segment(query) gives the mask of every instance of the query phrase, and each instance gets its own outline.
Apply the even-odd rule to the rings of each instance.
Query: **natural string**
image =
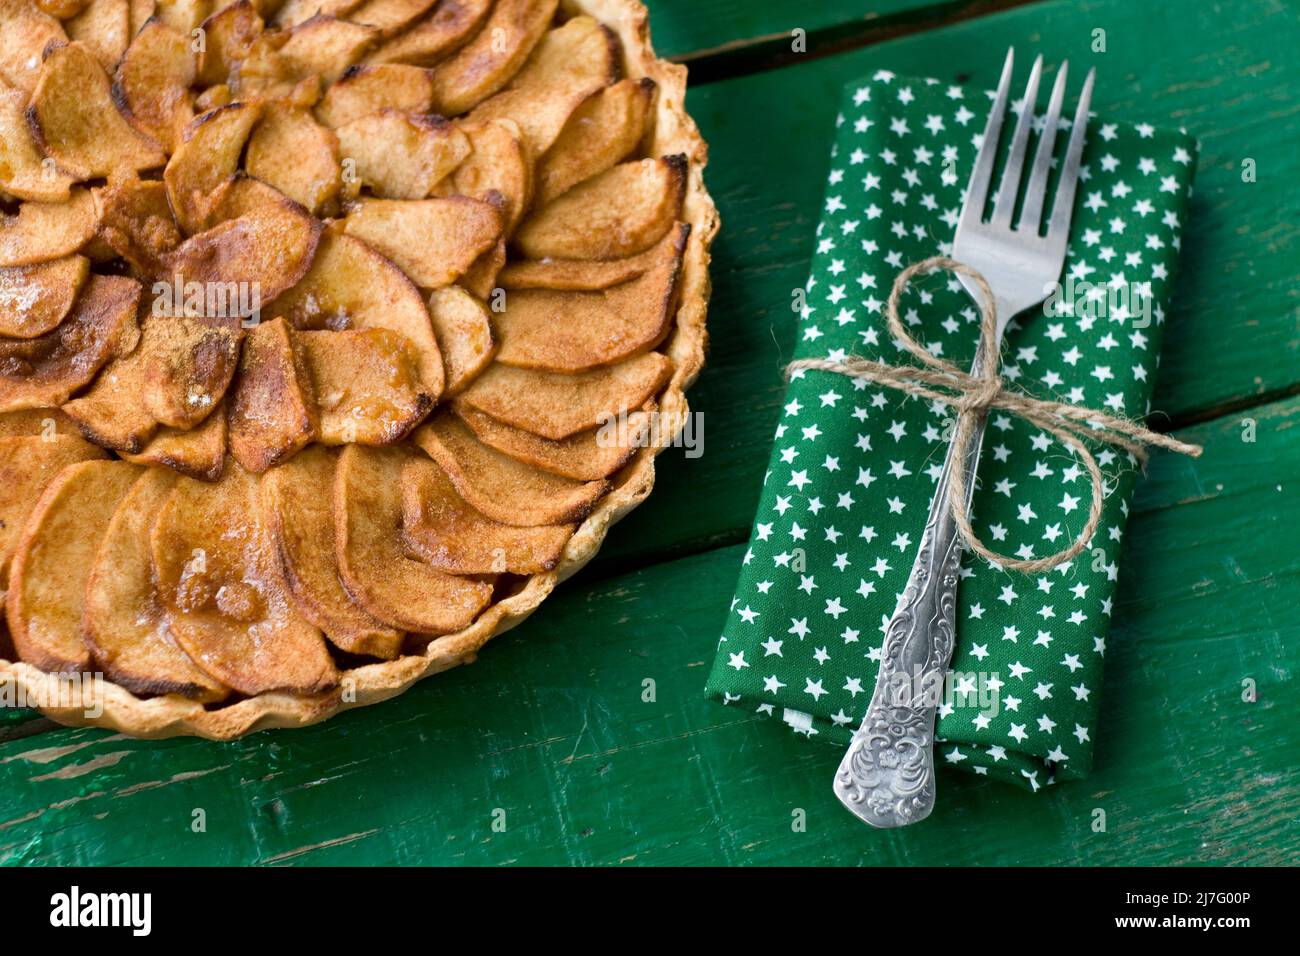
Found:
[[[896,343],[921,361],[922,366],[894,365],[853,356],[844,360],[800,359],[786,366],[786,375],[803,368],[831,372],[869,381],[949,405],[959,412],[951,452],[955,460],[948,486],[947,504],[966,547],[1002,568],[1037,574],[1068,562],[1085,549],[1100,523],[1104,496],[1103,476],[1084,439],[1096,440],[1125,450],[1145,465],[1147,446],[1156,446],[1196,458],[1203,448],[1156,433],[1133,421],[1097,410],[1040,398],[1006,388],[999,371],[1000,357],[996,342],[996,306],[991,287],[978,271],[947,256],[934,256],[907,267],[897,275],[885,306],[888,328]],[[966,451],[982,419],[992,409],[1002,409],[1041,428],[1072,449],[1091,477],[1092,500],[1085,528],[1069,547],[1053,554],[1033,559],[1018,559],[992,551],[978,538],[967,516]],[[940,270],[968,276],[980,290],[981,334],[977,349],[976,373],[969,373],[933,354],[909,335],[898,314],[899,299],[913,277]]]

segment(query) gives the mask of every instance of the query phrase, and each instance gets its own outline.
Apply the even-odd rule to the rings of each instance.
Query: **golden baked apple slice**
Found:
[[[142,329],[141,342],[130,355],[109,362],[86,391],[63,406],[63,411],[75,422],[82,433],[98,445],[115,450],[123,454],[142,452],[147,442],[158,430],[159,424],[145,406],[142,399],[148,383],[147,361],[150,353],[150,320],[146,319]]]
[[[154,180],[128,179],[93,191],[99,210],[99,237],[119,256],[129,264],[138,278],[151,278],[159,275],[163,268],[163,258],[181,244],[182,237],[173,217],[164,183]]]
[[[150,20],[134,38],[117,67],[113,89],[114,98],[127,118],[170,152],[175,150],[186,125],[194,118],[191,89],[196,77],[196,60],[189,39],[157,20]]]
[[[440,64],[434,75],[434,104],[439,113],[450,116],[464,113],[504,87],[520,69],[544,34],[555,14],[559,0],[497,0],[479,32],[457,53]]]
[[[19,199],[55,203],[68,201],[73,178],[56,167],[54,161],[45,157],[37,147],[26,119],[27,93],[0,84],[0,189]]]
[[[424,199],[436,184],[458,167],[470,153],[470,141],[458,127],[439,116],[409,113],[391,109],[383,109],[337,127],[339,151],[345,162],[350,160],[360,184],[370,187],[377,197],[402,200]]]
[[[266,313],[269,317],[285,316],[296,329],[328,330],[387,328],[405,337],[417,351],[422,390],[436,400],[444,391],[443,362],[420,291],[395,264],[359,240],[330,229],[323,233],[311,268],[298,284],[280,296]]]
[[[59,167],[80,180],[160,167],[166,162],[166,156],[156,141],[137,132],[116,108],[111,93],[109,78],[104,69],[85,46],[79,43],[67,43],[47,50],[27,114],[34,138],[43,151],[57,162]]]
[[[265,474],[261,481],[261,506],[279,568],[287,584],[288,598],[300,615],[321,629],[332,643],[345,652],[390,660],[400,655],[403,633],[383,624],[351,599],[341,584],[335,546],[333,493],[336,465],[335,454],[320,446],[313,446]]]
[[[139,283],[125,277],[93,275],[86,283],[68,317],[53,330],[33,339],[0,341],[0,411],[25,408],[59,406],[90,381],[112,357],[130,353],[140,337],[135,317],[141,290]]]
[[[386,108],[420,114],[427,113],[431,110],[433,93],[431,73],[424,68],[398,64],[356,65],[348,69],[337,82],[330,85],[315,108],[316,119],[334,129]]]
[[[380,30],[382,35],[388,37],[402,32],[405,27],[425,14],[437,0],[366,0],[360,6],[353,9],[346,17],[351,21],[372,26]]]
[[[121,59],[131,39],[129,0],[91,0],[76,15],[65,19],[64,28],[70,40],[84,44],[106,71],[112,71]]]
[[[170,631],[179,646],[202,670],[238,692],[249,696],[276,691],[306,694],[328,691],[337,685],[338,675],[319,630],[292,611],[274,563],[274,554],[260,512],[257,480],[229,460],[222,478],[214,485],[180,477],[157,512],[150,538],[157,588]]]
[[[487,581],[449,575],[404,554],[401,538],[402,514],[401,469],[412,453],[406,447],[380,448],[349,444],[339,456],[333,491],[336,550],[340,575],[348,594],[374,617],[392,627],[424,635],[437,635],[455,632],[469,625],[491,600],[493,588]]]
[[[618,43],[612,32],[590,16],[580,15],[544,35],[521,70],[511,78],[505,90],[477,106],[470,116],[471,120],[509,119],[518,124],[531,157],[538,157],[551,146],[575,109],[590,95],[618,79],[620,54]]]
[[[254,41],[263,31],[263,22],[250,0],[239,0],[221,8],[206,19],[202,25],[205,37],[204,48],[199,58],[198,79],[202,85],[209,86],[226,83],[238,66],[247,56]]]
[[[60,20],[70,19],[76,16],[86,7],[90,0],[35,0],[36,6],[43,12]]]
[[[320,426],[306,358],[282,319],[261,323],[245,337],[240,360],[239,371],[229,406],[229,444],[231,452],[245,470],[258,474],[299,451],[318,436]]]
[[[613,363],[658,346],[672,327],[677,299],[677,281],[690,227],[681,223],[658,245],[653,263],[640,277],[602,291],[572,292],[545,290],[519,290],[507,294],[505,310],[493,317],[493,328],[499,344],[496,360],[502,364],[562,372],[577,372]]]
[[[51,43],[64,42],[68,39],[65,31],[57,19],[40,10],[28,0],[1,0],[0,5],[0,75],[5,82],[30,94],[35,88],[39,78],[43,52]]]
[[[436,191],[439,195],[456,194],[487,200],[494,191],[504,199],[505,230],[508,235],[514,228],[532,200],[532,167],[518,128],[512,121],[504,119],[460,124],[471,148],[469,154],[453,173]]]
[[[421,385],[418,350],[403,336],[383,327],[342,331],[310,331],[298,333],[319,413],[319,441],[328,445],[356,443],[371,445],[391,444],[405,437],[432,410],[435,400]]]
[[[171,638],[152,581],[153,564],[149,541],[150,529],[177,478],[166,469],[150,468],[140,475],[115,510],[94,556],[85,589],[82,635],[94,665],[114,682],[137,694],[176,694],[206,703],[223,700],[230,690],[198,668]]]
[[[364,200],[343,220],[346,233],[364,241],[398,265],[417,285],[427,288],[438,288],[450,284],[468,268],[480,254],[492,248],[502,231],[502,214],[492,203],[457,196],[453,197],[409,201],[395,200]]]
[[[263,110],[261,102],[243,101],[216,108],[195,118],[184,130],[180,144],[167,163],[163,177],[173,212],[185,233],[192,234],[203,230],[220,196],[220,187],[229,182],[238,170],[244,147]]]
[[[572,112],[563,128],[537,164],[536,175],[537,201],[547,204],[575,185],[614,166],[634,152],[644,137],[657,86],[648,78],[622,80],[591,95]]]
[[[430,66],[446,58],[466,44],[482,26],[494,0],[444,0],[420,20],[380,46],[367,57],[367,62],[376,64],[389,63]]]
[[[195,427],[212,413],[227,391],[239,358],[243,330],[190,317],[177,316],[147,318],[141,346],[142,382],[134,402],[161,424],[174,428],[187,429]],[[73,414],[74,403],[67,410]]]
[[[300,77],[316,74],[326,84],[335,82],[347,68],[358,62],[368,49],[378,41],[380,34],[375,28],[325,15],[318,14],[292,28],[288,39],[278,52],[294,74]]]
[[[255,180],[236,180],[213,212],[224,217],[226,210],[238,214],[205,231],[195,234],[163,259],[167,277],[180,276],[188,287],[193,282],[206,292],[222,291],[228,302],[238,296],[238,317],[251,315],[250,305],[264,308],[303,277],[311,265],[323,226],[301,206]]]
[[[61,435],[80,437],[80,433],[75,423],[58,408],[36,408],[0,413],[0,438],[17,437],[44,437],[48,442]]]
[[[216,0],[156,0],[154,13],[161,22],[185,36],[190,36],[213,11]]]
[[[78,254],[29,266],[0,267],[0,336],[28,339],[43,335],[57,326],[68,314],[89,273],[89,260]]]
[[[227,417],[223,406],[218,406],[203,422],[191,429],[162,428],[146,443],[139,453],[118,452],[124,459],[139,464],[163,466],[186,476],[205,481],[217,481],[222,474],[227,444]]]
[[[361,4],[364,0],[286,0],[274,14],[274,23],[281,28],[290,28],[305,22],[318,14],[333,17],[346,17],[350,12]]]
[[[622,410],[642,408],[672,376],[672,361],[660,353],[648,352],[612,366],[575,374],[539,371],[494,364],[475,380],[458,400],[503,422],[552,440],[559,440],[596,427]]]
[[[78,187],[71,189],[69,202],[24,202],[15,216],[0,217],[0,266],[16,266],[48,261],[75,253],[95,235],[98,220],[96,205],[89,190]]]
[[[13,554],[5,611],[12,641],[21,659],[47,672],[75,672],[87,669],[90,656],[80,634],[86,585],[98,547],[115,510],[143,469],[118,461],[84,461],[64,467],[46,488],[27,519]]]
[[[444,412],[416,431],[413,441],[441,466],[461,497],[482,514],[495,521],[522,528],[582,521],[609,487],[606,481],[581,482],[555,475],[511,458],[480,442],[458,417]]]
[[[402,466],[401,479],[403,518],[403,539],[409,554],[440,570],[453,574],[481,574],[506,573],[529,575],[554,570],[575,528],[572,524],[531,527],[517,527],[493,521],[474,509],[460,496],[442,468],[430,458],[417,457],[409,460]]]
[[[599,260],[566,259],[520,260],[506,264],[499,274],[497,280],[500,287],[507,290],[523,290],[590,291],[609,289],[642,276],[655,260],[659,250],[657,245],[642,253],[620,259]],[[672,240],[676,237],[670,232],[660,244]]]
[[[302,206],[314,216],[334,210],[342,185],[339,157],[339,139],[333,131],[317,123],[308,109],[272,102],[250,136],[245,159],[245,169],[249,175],[265,182]]]
[[[625,162],[579,184],[531,215],[520,227],[513,240],[527,258],[614,259],[642,252],[663,237],[679,214],[684,193],[687,167],[683,156]]]
[[[482,302],[458,286],[453,285],[433,292],[430,297],[428,311],[445,366],[446,384],[444,394],[450,396],[461,392],[491,361],[497,351],[487,310]]]
[[[653,408],[628,413],[621,429],[616,418],[610,428],[599,427],[577,433],[561,440],[550,440],[503,423],[470,406],[457,402],[452,407],[456,415],[469,426],[480,441],[517,460],[560,476],[583,481],[591,481],[608,477],[624,466],[649,441],[653,415]]]
[[[48,437],[44,433],[0,438],[0,605],[8,587],[10,562],[27,519],[40,496],[65,467],[78,462],[108,458],[107,453],[77,435],[58,433]]]

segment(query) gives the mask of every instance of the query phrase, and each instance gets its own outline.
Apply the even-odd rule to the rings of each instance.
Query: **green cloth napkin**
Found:
[[[942,463],[953,415],[949,407],[827,372],[806,370],[790,382],[752,535],[706,692],[726,703],[781,717],[794,730],[837,747],[846,747],[872,696],[883,631],[906,581]],[[1136,462],[1126,453],[1100,445],[1095,452],[1107,481],[1104,515],[1089,548],[1069,564],[1036,577],[1005,571],[967,552],[962,565],[953,676],[937,722],[939,763],[1038,790],[1045,783],[1082,778],[1090,769],[1108,628]],[[1032,309],[1010,325],[1003,346],[1004,378],[1032,393],[1138,418],[1147,413],[1197,151],[1190,135],[1093,118],[1090,125],[1057,314]],[[810,277],[805,290],[796,358],[861,355],[893,363],[914,362],[888,336],[882,309],[896,274],[910,263],[951,250],[951,242],[992,95],[882,71],[846,89]],[[1067,449],[1032,425],[994,411],[985,437],[972,518],[975,530],[993,550],[1021,558],[1064,549],[1084,525],[1090,502],[1089,478]],[[978,336],[978,311],[952,276],[940,273],[915,281],[899,307],[912,335],[938,355],[967,367]],[[1069,134],[1058,135],[1058,157]]]

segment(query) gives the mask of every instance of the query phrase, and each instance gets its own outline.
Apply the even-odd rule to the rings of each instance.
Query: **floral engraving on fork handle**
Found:
[[[948,454],[909,579],[898,606],[887,625],[876,684],[867,713],[837,771],[833,785],[835,793],[850,811],[875,827],[888,828],[908,825],[928,817],[935,803],[934,733],[937,710],[955,643],[956,600],[961,547],[955,523],[945,501],[954,458]],[[972,475],[979,455],[984,422],[968,447],[965,474]]]

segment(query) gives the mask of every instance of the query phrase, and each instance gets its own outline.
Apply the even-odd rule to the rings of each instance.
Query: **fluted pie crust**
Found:
[[[21,691],[21,698],[58,722],[72,726],[95,725],[142,737],[188,735],[227,740],[261,729],[308,726],[349,708],[371,705],[401,693],[418,680],[473,660],[486,641],[527,619],[557,584],[584,566],[599,549],[610,526],[642,502],[654,486],[655,456],[671,434],[664,434],[659,444],[640,448],[610,479],[610,487],[577,526],[553,569],[527,577],[518,590],[487,606],[467,628],[432,639],[422,650],[396,658],[339,668],[342,679],[337,688],[318,694],[262,693],[223,704],[207,704],[175,694],[138,695],[111,681],[96,678],[95,702],[103,711],[91,718],[80,704],[64,707],[67,695],[60,678],[23,661],[0,660],[0,682],[10,682]],[[652,157],[685,156],[684,191],[678,219],[691,227],[681,258],[678,299],[671,330],[657,350],[672,360],[672,376],[655,397],[658,410],[668,422],[683,422],[688,409],[685,392],[702,370],[706,345],[706,311],[710,293],[709,252],[719,218],[702,179],[708,151],[685,107],[686,68],[657,59],[651,45],[646,7],[635,0],[560,0],[560,17],[588,14],[610,29],[620,41],[625,78],[651,78],[657,85],[653,117],[641,155]]]

